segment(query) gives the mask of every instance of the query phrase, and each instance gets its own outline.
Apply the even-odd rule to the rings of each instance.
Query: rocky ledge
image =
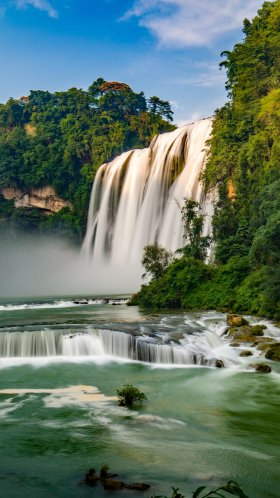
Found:
[[[27,191],[21,191],[23,190],[8,187],[1,190],[3,197],[7,200],[14,200],[14,208],[36,208],[50,213],[54,212],[58,212],[65,207],[72,208],[71,203],[57,196],[55,190],[50,186],[46,186],[39,189],[31,189]]]
[[[280,342],[277,342],[274,338],[265,335],[266,326],[261,324],[249,325],[248,321],[243,317],[239,315],[227,315],[227,322],[229,326],[226,331],[226,337],[231,340],[230,345],[234,347],[244,346],[255,347],[269,360],[280,361]],[[260,373],[270,373],[272,368],[264,363],[255,363],[255,364],[248,365]],[[241,351],[240,356],[245,357],[252,356],[252,351],[248,350]]]

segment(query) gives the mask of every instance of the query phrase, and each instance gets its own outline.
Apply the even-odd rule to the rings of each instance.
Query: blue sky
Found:
[[[144,91],[147,97],[154,95],[172,102],[176,123],[190,122],[201,117],[209,116],[226,101],[226,93],[224,89],[225,73],[218,68],[221,51],[230,49],[243,38],[242,22],[245,17],[252,19],[263,2],[258,0],[0,0],[0,62],[2,67],[0,82],[0,102],[4,102],[11,96],[16,98],[28,94],[31,89],[38,89],[54,91],[66,90],[74,86],[86,89],[97,77],[126,82],[136,91]]]

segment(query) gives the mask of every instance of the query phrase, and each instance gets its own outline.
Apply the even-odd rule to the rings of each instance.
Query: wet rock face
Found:
[[[236,327],[240,327],[244,325],[248,325],[248,321],[243,317],[239,315],[234,314],[231,314],[227,315],[227,323],[232,326]]]

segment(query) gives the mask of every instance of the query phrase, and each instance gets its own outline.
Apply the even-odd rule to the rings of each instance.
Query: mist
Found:
[[[113,268],[102,263],[102,271],[98,266],[98,262],[93,265],[81,252],[79,248],[73,246],[67,241],[49,236],[27,235],[18,234],[14,237],[7,237],[0,244],[0,298],[16,297],[71,296],[93,296],[119,294],[131,294],[139,289],[141,281],[139,267],[139,275],[132,281],[130,272],[120,267]]]

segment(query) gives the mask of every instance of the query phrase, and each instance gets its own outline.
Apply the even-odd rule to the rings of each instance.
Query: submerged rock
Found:
[[[93,486],[97,484],[98,481],[100,481],[100,478],[96,473],[95,469],[89,469],[89,470],[85,475],[85,482],[89,485]]]
[[[143,483],[132,483],[124,486],[126,487],[124,488],[140,491],[144,491],[148,490],[151,486],[149,484]]]
[[[243,317],[239,315],[234,314],[231,314],[227,315],[227,323],[232,326],[239,327],[240,327],[244,325],[248,325],[248,321]]]
[[[249,365],[250,367],[255,369],[256,372],[261,373],[270,373],[272,369],[271,368],[270,366],[264,363],[255,363],[257,364],[253,364]]]
[[[125,483],[123,481],[114,479],[112,478],[108,478],[103,481],[103,485],[104,489],[109,490],[117,490],[121,489],[125,487]]]

